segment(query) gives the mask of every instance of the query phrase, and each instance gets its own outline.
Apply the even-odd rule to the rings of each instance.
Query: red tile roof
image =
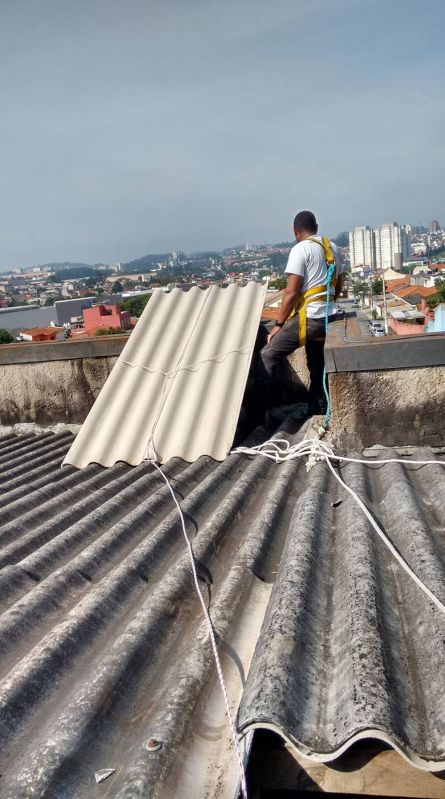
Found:
[[[435,287],[429,288],[418,285],[413,285],[393,290],[394,294],[401,298],[405,298],[416,294],[422,297],[427,298],[431,296],[436,293],[437,289]]]
[[[279,307],[270,308],[270,307],[265,306],[262,311],[261,316],[262,319],[269,320],[275,320],[278,314],[279,308]]]
[[[392,291],[396,288],[401,288],[405,286],[410,286],[409,277],[405,277],[407,278],[402,278],[390,280],[386,280],[385,283],[387,290]]]
[[[45,326],[41,327],[36,327],[22,331],[22,334],[33,335],[48,335],[52,333],[60,332],[64,330],[63,326],[57,327],[59,326]]]

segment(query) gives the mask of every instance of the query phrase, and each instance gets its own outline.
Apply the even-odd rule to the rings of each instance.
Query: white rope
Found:
[[[236,348],[226,352],[213,356],[188,364],[169,370],[156,369],[149,367],[120,358],[118,361],[134,368],[139,368],[151,374],[160,374],[167,378],[174,378],[180,371],[189,370],[195,370],[205,363],[213,362],[220,363],[222,359],[234,353],[245,354],[250,354],[252,350],[252,347],[244,347],[240,348]]]
[[[309,470],[316,461],[324,460],[336,479],[353,498],[359,506],[376,532],[400,565],[441,612],[445,614],[445,605],[440,601],[417,575],[401,555],[383,530],[377,523],[359,495],[341,478],[332,465],[331,461],[339,461],[377,465],[392,463],[402,463],[406,465],[436,465],[445,466],[445,462],[434,460],[416,461],[397,459],[381,459],[369,461],[364,459],[350,458],[336,455],[328,445],[316,438],[302,440],[293,446],[285,439],[272,439],[254,447],[238,447],[232,452],[253,455],[260,455],[279,463],[306,456],[310,459],[305,467]]]
[[[152,465],[157,469],[168,487],[179,514],[183,533],[188,551],[192,570],[195,587],[203,612],[207,624],[219,681],[224,699],[225,707],[231,730],[231,735],[234,745],[239,765],[241,789],[243,799],[247,799],[247,786],[245,770],[235,725],[231,712],[228,694],[225,683],[219,656],[213,627],[198,580],[194,556],[191,543],[188,537],[183,513],[170,482],[158,464],[153,460],[151,460]]]

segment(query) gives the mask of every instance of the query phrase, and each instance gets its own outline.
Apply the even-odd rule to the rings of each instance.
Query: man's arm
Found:
[[[282,303],[278,311],[276,321],[281,325],[285,322],[292,311],[295,307],[297,299],[300,293],[303,282],[303,277],[299,275],[289,274],[287,280],[287,286],[284,292]],[[282,326],[274,326],[270,332],[268,338],[268,344],[276,334],[280,332]]]

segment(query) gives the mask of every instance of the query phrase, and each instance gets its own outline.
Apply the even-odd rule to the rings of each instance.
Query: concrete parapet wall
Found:
[[[26,422],[48,425],[60,422],[79,424],[83,422],[111,371],[128,337],[115,335],[79,341],[55,342],[32,345],[9,345],[0,347],[0,425],[10,425]]]
[[[343,450],[359,449],[376,444],[387,446],[445,446],[445,336],[425,336],[419,339],[399,340],[385,344],[380,342],[341,347],[326,347],[326,358],[332,405],[331,431],[336,448]],[[44,426],[60,423],[79,424],[83,422],[111,371],[129,335],[114,335],[84,340],[0,346],[0,425],[35,423]],[[306,400],[309,381],[304,348],[291,355],[283,368],[282,383],[286,402]]]
[[[331,423],[332,440],[336,448],[343,451],[381,444],[388,447],[408,445],[419,446],[445,446],[445,366],[426,367],[375,371],[333,373],[329,375],[329,382],[332,412]]]

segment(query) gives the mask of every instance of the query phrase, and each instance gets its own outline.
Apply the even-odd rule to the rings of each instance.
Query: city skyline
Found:
[[[354,235],[359,231],[363,231],[363,240],[358,246],[362,248],[363,256],[366,252],[365,262],[372,266],[377,265],[376,248],[376,242],[372,243],[371,234],[375,234],[380,229],[390,227],[394,224],[402,229],[407,227],[411,229],[420,228],[431,234],[431,225],[437,224],[436,232],[442,232],[442,227],[436,219],[426,225],[421,222],[417,225],[408,222],[404,224],[390,222],[378,224],[372,227],[368,225],[359,225],[349,231],[347,227],[330,237],[334,239],[341,234],[349,235],[349,250],[351,250],[351,237],[354,242]],[[157,255],[161,257],[167,254],[176,254],[172,248],[167,247],[161,252],[155,253],[141,252],[133,261],[83,261],[64,259],[60,261],[49,260],[44,263],[15,264],[8,267],[0,267],[0,275],[15,269],[29,269],[49,266],[53,264],[61,265],[66,264],[72,265],[99,266],[114,266],[118,263],[124,265],[149,255]],[[297,242],[290,238],[281,242],[275,241],[250,242],[231,244],[218,249],[210,247],[206,248],[201,247],[193,251],[184,252],[180,247],[177,252],[181,252],[186,256],[192,256],[208,252],[218,254],[235,250],[239,251],[249,249],[256,250],[267,247],[276,247],[283,243],[292,246]],[[409,255],[406,247],[401,249],[405,260]],[[352,256],[358,263],[363,263],[359,256]]]
[[[81,0],[77,3],[21,0],[0,9],[2,179],[0,269],[59,261],[105,262],[130,261],[147,252],[221,250],[231,242],[291,241],[293,215],[304,207],[316,211],[321,231],[331,236],[366,222],[373,227],[393,218],[419,223],[441,218],[445,163],[441,130],[445,114],[435,86],[445,64],[440,37],[445,8],[441,0],[428,0],[421,16],[414,0],[392,3],[358,0],[316,0],[309,6],[283,0],[273,8],[264,0],[217,4],[194,0],[189,3],[132,0],[125,8],[116,0]]]

